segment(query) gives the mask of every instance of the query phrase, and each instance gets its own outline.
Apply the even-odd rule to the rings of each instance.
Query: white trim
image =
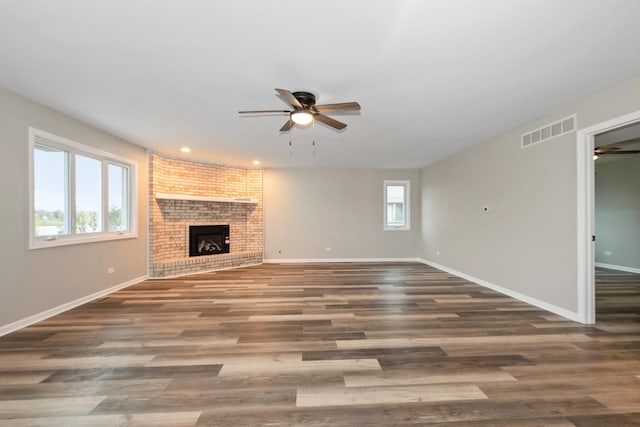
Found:
[[[35,198],[34,161],[35,163],[34,152],[35,129],[30,127],[28,129],[28,142],[27,146],[28,154],[28,177],[27,177],[29,196],[28,216],[29,228],[29,248],[32,249],[34,235],[35,223],[34,213],[35,209]]]
[[[425,264],[477,284],[526,303],[556,314],[573,321],[579,321],[579,314],[565,309],[514,291],[491,283],[486,281],[455,270],[428,260],[423,259],[420,261]]]
[[[591,238],[595,233],[594,182],[594,171],[593,156],[595,135],[610,130],[640,121],[640,110],[577,131],[576,138],[577,162],[577,273],[577,285],[579,321],[588,324],[596,323],[595,308],[595,265],[594,244]]]
[[[609,264],[596,262],[595,265],[597,267],[614,270],[631,273],[640,274],[640,268],[629,267],[616,265]]]
[[[31,141],[32,137],[34,143],[39,139],[44,139],[43,145],[52,145],[56,148],[64,149],[71,147],[80,152],[80,154],[87,154],[116,161],[128,166],[134,164],[137,168],[137,162],[133,160],[90,146],[82,144],[64,137],[59,136],[33,127],[29,127],[29,136]],[[56,146],[56,144],[63,144],[60,146]]]
[[[591,237],[595,234],[593,210],[594,202],[594,166],[593,162],[594,142],[594,134],[585,135],[583,130],[579,130],[576,135],[577,141],[576,153],[577,157],[576,163],[577,169],[577,217],[576,221],[577,229],[577,308],[580,322],[587,324],[595,324],[595,293],[594,258],[594,244]]]
[[[345,263],[368,262],[422,262],[421,258],[296,258],[292,259],[263,259],[263,263],[335,263]]]
[[[97,242],[103,242],[120,240],[138,238],[138,233],[122,232],[113,232],[107,233],[101,232],[99,233],[88,233],[81,237],[67,238],[61,237],[58,239],[42,241],[35,241],[30,247],[31,250],[43,249],[53,247],[65,246],[81,244]]]
[[[142,276],[121,284],[96,292],[92,294],[58,306],[20,320],[8,324],[0,327],[0,337],[15,331],[31,325],[84,304],[92,301],[122,289],[146,280],[147,276]]]

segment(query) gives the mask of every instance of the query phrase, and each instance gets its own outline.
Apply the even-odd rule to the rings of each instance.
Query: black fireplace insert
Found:
[[[199,256],[225,253],[229,253],[229,225],[205,225],[201,226],[189,226],[189,256]]]

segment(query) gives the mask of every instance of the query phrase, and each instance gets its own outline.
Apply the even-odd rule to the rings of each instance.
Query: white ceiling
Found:
[[[257,158],[267,167],[421,167],[491,138],[555,108],[640,74],[639,36],[640,1],[636,0],[327,0],[308,2],[289,0],[189,0],[0,0],[0,85],[140,145],[176,154],[182,145],[192,146],[192,157],[248,167]],[[341,132],[316,124],[314,150],[314,128],[296,128],[290,133],[278,133],[287,116],[240,117],[237,110],[287,108],[275,94],[274,88],[314,91],[320,103],[358,101],[363,107],[359,114],[332,115],[350,126]]]
[[[636,150],[640,149],[640,121],[632,124],[601,133],[595,136],[594,146],[596,147],[618,146],[622,150]]]
[[[640,149],[640,122],[604,132],[595,136],[594,146],[597,148],[610,147],[615,147],[619,149],[611,154],[600,155],[595,163],[596,167],[605,163],[632,158],[638,158],[639,153],[632,153]]]

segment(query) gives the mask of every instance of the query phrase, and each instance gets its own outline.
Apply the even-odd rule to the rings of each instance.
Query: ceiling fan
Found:
[[[307,125],[316,120],[329,126],[339,130],[346,128],[347,124],[343,123],[328,116],[322,113],[332,111],[352,111],[361,109],[360,105],[356,102],[350,102],[316,105],[316,98],[314,94],[306,91],[299,91],[293,92],[283,89],[276,88],[275,90],[285,102],[286,102],[294,109],[290,110],[251,110],[239,111],[239,114],[272,113],[289,113],[289,119],[280,129],[281,132],[289,131],[296,124],[303,126]]]
[[[595,156],[615,154],[622,155],[636,154],[640,153],[640,150],[624,150],[619,147],[611,146],[606,147],[602,147],[594,149],[594,154]]]

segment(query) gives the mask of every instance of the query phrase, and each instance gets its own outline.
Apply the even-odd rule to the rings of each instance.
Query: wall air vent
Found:
[[[577,117],[575,114],[542,127],[521,135],[521,147],[526,148],[539,143],[548,141],[562,135],[575,131],[577,127]]]

